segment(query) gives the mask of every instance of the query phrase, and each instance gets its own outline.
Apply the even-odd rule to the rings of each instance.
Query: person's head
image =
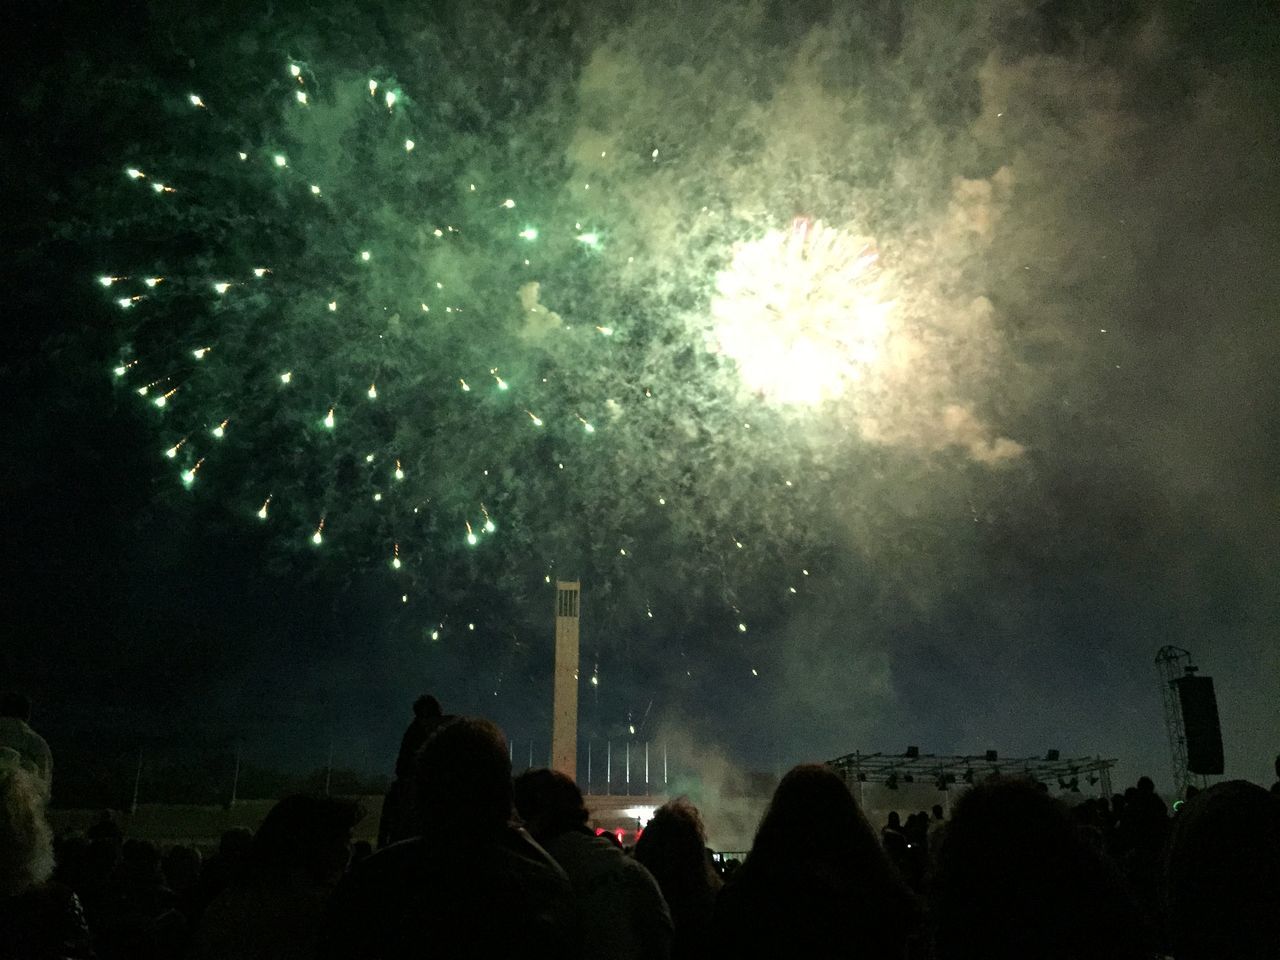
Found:
[[[460,717],[448,723],[422,747],[416,759],[416,799],[419,824],[424,832],[461,839],[474,839],[476,834],[499,834],[510,821],[512,810],[511,768],[505,737],[496,725],[482,718]]]
[[[158,847],[149,841],[133,838],[124,841],[121,850],[120,873],[123,878],[131,882],[146,883],[164,883],[164,877],[161,866],[161,856]]]
[[[523,773],[514,780],[513,789],[516,809],[531,834],[541,841],[584,826],[588,819],[588,813],[580,790],[575,782],[564,773],[547,769],[533,769]]]
[[[416,718],[421,719],[435,718],[442,716],[442,708],[437,698],[429,694],[423,694],[416,699],[413,705],[413,712]]]
[[[940,804],[935,804],[932,808],[932,816],[935,821],[940,821],[944,819],[944,807]]]
[[[234,827],[226,830],[221,834],[219,842],[219,855],[227,860],[236,861],[244,859],[248,854],[253,842],[253,833],[248,827]]]
[[[177,893],[183,894],[195,888],[199,880],[202,864],[201,852],[195,847],[187,845],[174,845],[165,852],[163,859],[163,871],[168,886]]]
[[[105,884],[115,872],[120,862],[121,857],[122,841],[117,837],[101,837],[90,839],[84,863],[85,873],[93,884]]]
[[[821,875],[831,890],[839,890],[839,898],[878,903],[880,917],[905,917],[906,894],[879,839],[843,780],[825,764],[797,765],[782,778],[759,825],[750,852],[735,881],[747,889],[755,889],[768,896],[806,876]],[[924,814],[912,814],[908,819],[911,830],[916,828]],[[897,832],[887,834],[905,848],[905,839]]]
[[[1145,933],[1116,871],[1087,840],[1065,804],[1039,791],[1033,784],[1016,778],[1004,778],[977,785],[957,801],[937,852],[931,886],[931,919],[935,953],[939,960],[1044,957],[1067,960],[1145,956]]]
[[[881,859],[880,844],[845,783],[834,771],[822,764],[794,766],[781,780],[759,825],[747,863],[753,865],[769,861],[822,859],[868,861],[874,866]],[[865,869],[864,865],[851,863],[850,866]]]
[[[31,712],[30,702],[26,696],[14,691],[6,691],[0,694],[0,717],[16,718],[25,722],[30,720]]]
[[[704,828],[698,809],[685,797],[678,797],[658,808],[644,829],[634,848],[634,857],[653,874],[674,912],[682,911],[693,901],[706,898],[719,883],[706,853]]]
[[[48,880],[54,869],[53,835],[46,817],[42,788],[38,781],[16,764],[4,764],[0,769],[0,897],[13,896]]]
[[[297,795],[283,799],[272,808],[254,836],[250,856],[250,876],[262,880],[280,880],[300,873],[314,882],[335,885],[349,863],[352,831],[363,817],[363,810],[354,802],[334,798]]]
[[[1280,902],[1280,800],[1259,786],[1243,781],[1230,781],[1214,785],[1186,803],[1173,823],[1166,864],[1165,895],[1171,952],[1181,960],[1251,960],[1274,956],[1280,940],[1280,917],[1275,908]]]
[[[888,827],[898,829],[901,825],[900,816],[898,811],[889,811],[887,823]]]
[[[1155,794],[1154,781],[1149,777],[1144,775],[1137,780],[1136,787],[1138,794],[1146,796]]]

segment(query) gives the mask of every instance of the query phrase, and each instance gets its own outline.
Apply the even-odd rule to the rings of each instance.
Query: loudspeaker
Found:
[[[1224,766],[1223,751],[1218,711],[1212,678],[1193,675],[1185,675],[1173,681],[1177,687],[1186,737],[1187,762],[1189,772],[1201,775],[1222,775]]]

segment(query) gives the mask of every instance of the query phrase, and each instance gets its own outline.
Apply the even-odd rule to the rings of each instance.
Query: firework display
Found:
[[[282,541],[311,549],[340,550],[356,564],[386,563],[412,592],[415,582],[503,569],[508,577],[545,582],[553,569],[586,569],[598,578],[659,577],[713,571],[731,631],[743,633],[730,569],[765,503],[771,519],[795,512],[794,541],[804,540],[804,500],[796,500],[804,445],[754,441],[779,415],[749,394],[761,365],[737,354],[733,345],[760,333],[750,326],[733,342],[736,318],[781,309],[776,331],[811,322],[796,305],[735,288],[736,303],[694,303],[674,317],[639,298],[628,316],[616,313],[618,294],[592,295],[593,286],[628,286],[604,226],[576,218],[561,199],[507,194],[479,173],[459,177],[415,121],[413,95],[386,79],[341,77],[328,85],[303,64],[288,62],[272,92],[280,100],[279,129],[253,138],[209,95],[190,93],[188,122],[225,149],[127,164],[121,180],[136,215],[113,233],[116,258],[97,280],[120,312],[121,352],[114,379],[154,411],[159,453],[171,462],[174,483],[196,495],[219,496],[248,522],[271,524]],[[816,312],[830,340],[814,349],[842,351],[842,298],[831,299],[811,273],[794,276],[791,262],[777,264],[778,280]],[[829,240],[820,224],[808,253],[840,278],[863,271],[868,257]],[[691,542],[702,571],[679,570]],[[647,598],[634,613],[652,620],[653,604]],[[491,554],[478,568],[466,555]],[[785,543],[750,548],[778,553]]]
[[[273,75],[226,79],[228,90],[155,88],[148,104],[172,131],[153,155],[138,147],[121,157],[99,243],[102,272],[95,279],[113,305],[120,353],[111,375],[123,396],[149,418],[171,482],[161,485],[161,498],[199,498],[269,532],[272,548],[296,569],[333,561],[352,571],[384,568],[388,595],[419,621],[424,640],[444,641],[479,622],[483,631],[513,631],[556,575],[582,578],[608,631],[679,645],[694,622],[714,660],[719,649],[754,678],[757,614],[804,602],[806,577],[833,548],[832,498],[867,485],[880,452],[1004,443],[990,461],[1021,451],[1012,441],[993,441],[957,394],[950,372],[957,339],[939,339],[940,296],[848,219],[849,201],[827,206],[827,215],[725,201],[695,208],[679,194],[706,190],[689,166],[663,154],[658,135],[626,145],[576,132],[569,166],[517,137],[502,141],[461,134],[431,83],[300,59],[278,61]],[[948,416],[974,437],[918,438]],[[857,500],[841,504],[844,518],[858,516]]]

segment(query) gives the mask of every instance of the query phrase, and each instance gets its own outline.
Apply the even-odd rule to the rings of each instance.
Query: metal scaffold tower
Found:
[[[1197,669],[1191,662],[1191,652],[1167,644],[1159,650],[1154,661],[1159,674],[1165,723],[1170,745],[1175,789],[1179,797],[1185,796],[1187,786],[1193,784],[1194,780],[1188,769],[1186,735],[1177,685],[1177,680],[1184,675],[1194,674]]]

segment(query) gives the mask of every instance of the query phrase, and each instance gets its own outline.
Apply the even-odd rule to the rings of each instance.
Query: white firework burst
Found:
[[[879,359],[889,331],[892,302],[884,296],[884,273],[877,268],[878,254],[872,240],[804,218],[795,218],[790,230],[771,230],[759,239],[737,245],[730,266],[717,274],[712,312],[717,349],[734,360],[746,385],[769,401],[781,405],[812,405],[846,396]]]

